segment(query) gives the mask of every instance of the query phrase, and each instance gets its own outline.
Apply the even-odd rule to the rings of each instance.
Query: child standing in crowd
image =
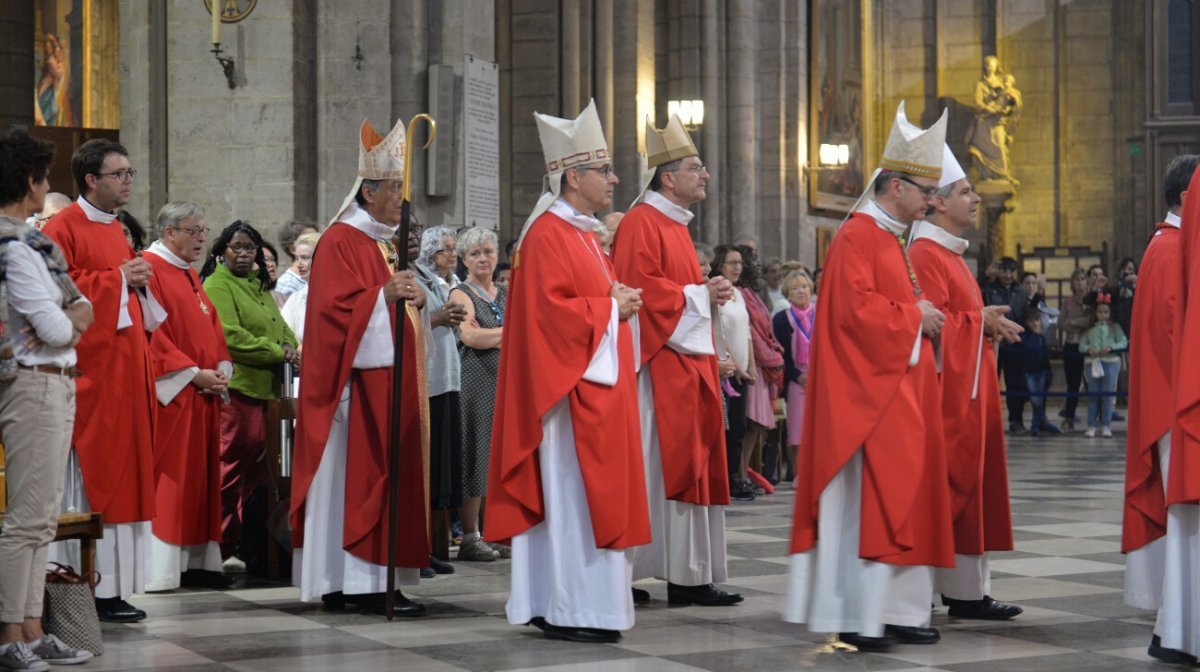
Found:
[[[1112,294],[1101,291],[1096,294],[1095,321],[1080,343],[1080,350],[1086,353],[1085,368],[1088,390],[1093,393],[1100,392],[1107,396],[1089,398],[1088,428],[1085,437],[1095,437],[1099,425],[1103,437],[1112,437],[1111,424],[1114,399],[1110,394],[1116,391],[1121,359],[1118,351],[1125,350],[1129,344],[1124,332],[1119,325],[1112,321]]]
[[[1046,419],[1046,394],[1052,379],[1049,352],[1043,331],[1044,317],[1041,304],[1031,304],[1025,313],[1023,321],[1026,331],[1022,334],[1020,343],[1016,344],[1018,361],[1027,386],[1032,413],[1030,428],[1030,436],[1059,435],[1059,430]]]

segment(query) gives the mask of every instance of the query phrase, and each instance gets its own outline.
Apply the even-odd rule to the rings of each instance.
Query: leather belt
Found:
[[[18,365],[18,368],[44,373],[66,376],[72,378],[80,377],[82,373],[76,366],[66,367],[61,367],[49,365],[36,365],[30,366],[22,365]]]

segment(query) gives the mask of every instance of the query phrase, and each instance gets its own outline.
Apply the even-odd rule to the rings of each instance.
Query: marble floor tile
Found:
[[[877,655],[909,662],[937,666],[981,660],[1005,660],[1071,653],[1074,649],[1017,639],[997,634],[974,632],[960,632],[951,637],[946,637],[936,645],[928,646],[898,645],[891,651]],[[1014,668],[1021,666],[1021,661],[1012,660]]]
[[[1020,540],[1016,541],[1016,549],[1024,552],[1056,556],[1068,556],[1084,555],[1094,553],[1119,551],[1120,544],[1116,542],[1084,538],[1049,537],[1040,539]]]
[[[992,584],[992,595],[1001,597],[1006,601],[1017,601],[1045,597],[1058,597],[1072,595],[1083,595],[1118,591],[1112,588],[1058,580],[1047,578],[1022,577],[1018,578],[993,579]]]
[[[237,635],[248,635],[256,633],[322,629],[324,626],[306,619],[282,613],[276,610],[257,609],[246,611],[237,611],[230,614],[192,614],[169,617],[154,617],[132,626],[160,638],[199,637]]]
[[[250,659],[227,663],[227,667],[238,672],[340,672],[352,670],[358,672],[462,672],[463,668],[415,654],[405,650],[388,648],[373,651],[319,654],[293,657],[273,657]]]
[[[726,623],[705,623],[682,626],[647,629],[635,629],[628,632],[620,643],[615,646],[651,656],[665,656],[708,651],[726,651],[758,648],[767,646],[791,644],[795,642],[787,638],[742,628]]]
[[[104,642],[104,654],[89,661],[84,669],[90,672],[113,671],[121,671],[141,667],[149,667],[166,670],[183,666],[208,664],[214,661],[178,644],[162,640],[138,641],[115,641],[106,638]]]
[[[992,559],[989,564],[994,570],[1017,575],[1033,577],[1045,577],[1070,574],[1079,574],[1095,572],[1123,571],[1123,565],[1118,565],[1074,558],[1044,556],[1040,557],[1011,559],[1007,558]]]
[[[517,639],[479,642],[469,646],[453,645],[438,645],[410,648],[409,652],[475,672],[489,672],[555,664],[590,663],[639,657],[643,654],[613,646],[600,644],[585,644],[548,640],[536,628],[526,628],[527,634]]]
[[[1037,525],[1023,525],[1019,527],[1025,530],[1070,537],[1099,537],[1121,534],[1121,525],[1117,524],[1094,522],[1073,522],[1059,524]]]

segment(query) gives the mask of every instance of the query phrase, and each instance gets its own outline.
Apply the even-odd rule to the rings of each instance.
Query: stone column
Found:
[[[700,240],[712,245],[722,242],[723,223],[728,217],[724,196],[726,191],[724,177],[726,173],[725,148],[723,144],[725,116],[725,93],[723,67],[723,50],[725,30],[724,3],[719,0],[702,0],[703,63],[702,74],[702,91],[705,104],[705,117],[700,136],[700,150],[704,161],[709,168],[710,178],[707,187],[707,198],[701,209],[701,222]]]
[[[5,4],[5,10],[0,17],[0,66],[0,128],[7,129],[9,125],[29,125],[33,124],[34,104],[34,40],[34,0],[21,0]]]
[[[617,173],[621,180],[614,197],[614,207],[624,208],[638,194],[638,152],[643,149],[644,119],[653,115],[655,103],[655,9],[653,0],[615,0],[613,8],[614,23],[613,42],[624,46],[615,50],[614,69],[614,122],[611,130],[613,141],[610,145]]]
[[[730,94],[727,102],[729,155],[725,165],[730,182],[729,191],[729,219],[722,228],[729,239],[740,233],[759,234],[757,185],[758,165],[756,120],[757,40],[756,10],[752,3],[734,2],[727,7],[728,15],[728,65],[727,88]]]

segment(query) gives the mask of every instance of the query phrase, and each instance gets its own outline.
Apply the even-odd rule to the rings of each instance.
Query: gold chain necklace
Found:
[[[903,256],[910,281],[914,291],[915,296],[920,297],[922,293],[917,277],[914,271],[906,249],[902,235],[898,234],[894,234]]]

